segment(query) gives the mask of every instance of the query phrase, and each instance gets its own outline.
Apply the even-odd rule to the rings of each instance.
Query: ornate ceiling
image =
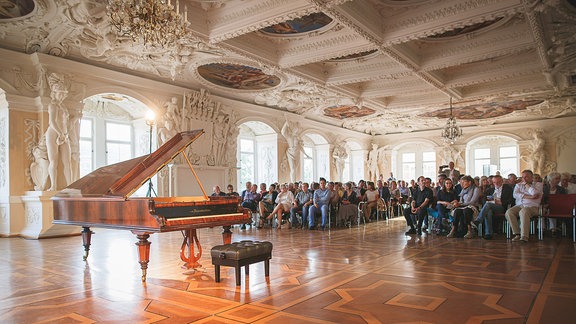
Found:
[[[370,134],[384,134],[441,128],[449,114],[449,97],[454,99],[454,114],[462,125],[493,124],[575,115],[576,75],[576,5],[574,0],[470,0],[466,1],[394,0],[209,0],[180,0],[181,6],[187,8],[190,31],[188,36],[169,48],[151,48],[118,36],[107,15],[105,1],[54,0],[21,1],[0,1],[0,47],[30,53],[37,51],[195,89],[208,89],[212,94],[295,113],[310,119]]]

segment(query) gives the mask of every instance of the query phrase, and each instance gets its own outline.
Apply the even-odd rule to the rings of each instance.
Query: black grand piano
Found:
[[[231,225],[251,222],[250,210],[240,207],[240,198],[225,196],[213,197],[206,194],[191,163],[185,153],[182,154],[203,192],[203,196],[183,197],[129,197],[139,188],[200,136],[204,133],[203,129],[178,133],[153,153],[129,160],[100,168],[76,181],[53,197],[54,224],[75,225],[83,227],[82,234],[85,252],[83,260],[87,259],[91,242],[91,227],[98,227],[129,230],[138,237],[139,262],[142,270],[142,281],[145,281],[150,252],[149,236],[153,233],[176,231],[182,231],[184,236],[180,255],[187,269],[201,266],[198,262],[203,252],[196,233],[196,229],[219,226],[223,226],[223,244],[231,243]],[[198,253],[194,253],[194,246],[198,248]]]

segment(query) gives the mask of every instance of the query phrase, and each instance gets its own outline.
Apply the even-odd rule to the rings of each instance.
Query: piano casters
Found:
[[[189,229],[181,231],[184,235],[183,242],[181,246],[180,254],[181,260],[185,262],[182,268],[191,269],[195,269],[201,267],[201,264],[197,261],[201,258],[202,252],[202,248],[200,244],[197,236],[196,229]],[[196,255],[194,246],[196,246],[199,251]]]
[[[83,227],[82,233],[81,231],[83,241],[84,251],[83,261],[86,261],[88,257],[91,243],[91,235],[95,233],[91,231],[89,227]]]
[[[139,241],[135,244],[138,246],[139,258],[139,262],[141,267],[142,273],[142,282],[146,281],[147,270],[149,261],[150,251],[150,244],[151,244],[148,240],[150,234],[146,232],[136,232],[132,231],[137,237]]]

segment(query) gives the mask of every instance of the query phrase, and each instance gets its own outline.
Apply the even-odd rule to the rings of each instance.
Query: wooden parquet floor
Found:
[[[537,240],[533,237],[529,243],[511,242],[499,237],[491,241],[480,239],[449,239],[436,235],[404,236],[405,221],[397,219],[368,224],[364,226],[323,231],[262,229],[234,230],[233,240],[265,240],[274,243],[269,280],[265,279],[263,263],[251,265],[248,279],[242,273],[242,285],[236,288],[233,268],[222,267],[222,282],[216,284],[210,258],[210,248],[221,243],[220,228],[198,230],[204,251],[199,272],[182,270],[179,255],[182,236],[179,232],[153,234],[147,283],[141,283],[135,236],[128,231],[96,229],[88,262],[82,261],[83,250],[81,236],[35,240],[16,238],[0,238],[0,323],[418,323],[576,323],[576,246],[569,238]]]

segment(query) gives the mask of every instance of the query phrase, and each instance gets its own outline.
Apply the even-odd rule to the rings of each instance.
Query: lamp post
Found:
[[[150,111],[146,114],[146,123],[149,127],[149,154],[153,153],[152,152],[152,138],[153,128],[155,124],[155,116],[154,112]],[[152,179],[150,178],[148,181],[148,190],[146,196],[147,197],[152,197],[152,194],[157,197],[157,193],[155,191],[153,187]]]

